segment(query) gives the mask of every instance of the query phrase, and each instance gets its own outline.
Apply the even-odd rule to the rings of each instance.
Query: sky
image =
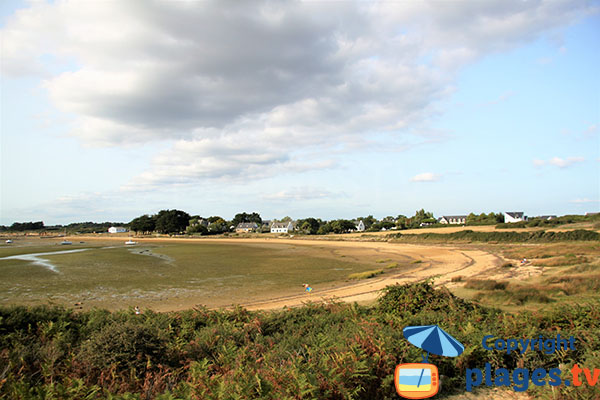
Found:
[[[0,224],[42,220],[48,225],[84,221],[128,221],[140,215],[176,208],[194,215],[232,217],[239,212],[259,212],[264,219],[317,217],[323,219],[412,215],[422,207],[438,216],[486,212],[521,211],[530,216],[576,214],[600,211],[600,2],[550,0],[378,1],[165,1],[93,0],[17,1],[0,1]]]

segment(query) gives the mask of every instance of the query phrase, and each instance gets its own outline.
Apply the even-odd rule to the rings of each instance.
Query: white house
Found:
[[[442,224],[466,224],[467,215],[458,215],[456,216],[443,216],[438,219],[438,222]]]
[[[115,227],[113,226],[108,229],[108,232],[112,234],[113,233],[122,233],[127,232],[127,229],[123,227]]]
[[[512,223],[524,221],[526,218],[523,212],[505,212],[504,215],[504,222],[507,223]]]
[[[361,232],[365,231],[365,226],[362,220],[360,220],[356,226],[356,231]]]
[[[270,233],[287,233],[293,231],[294,229],[292,222],[288,222],[276,222],[271,225]]]

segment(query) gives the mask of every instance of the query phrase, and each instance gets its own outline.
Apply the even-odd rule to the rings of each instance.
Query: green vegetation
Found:
[[[480,304],[498,307],[510,311],[518,311],[524,308],[535,309],[555,307],[557,303],[579,304],[590,301],[600,301],[600,243],[592,241],[535,244],[507,244],[486,245],[486,249],[499,253],[506,258],[520,260],[527,258],[529,262],[524,264],[505,263],[490,273],[500,274],[503,279],[467,280],[464,286],[455,286],[452,291],[464,298],[476,299]]]
[[[478,232],[470,230],[464,230],[451,233],[438,233],[406,234],[398,233],[386,235],[389,238],[398,241],[416,242],[419,241],[442,242],[459,241],[520,243],[529,242],[582,241],[596,241],[600,240],[600,233],[593,231],[580,229],[580,230],[554,232],[554,231],[513,232]]]
[[[484,290],[504,290],[508,286],[508,282],[499,282],[495,280],[487,279],[489,280],[481,280],[471,279],[466,281],[465,288],[471,289]]]
[[[192,306],[197,303],[219,306],[246,302],[271,296],[293,295],[301,292],[301,284],[308,280],[316,290],[346,279],[348,275],[374,269],[379,265],[375,261],[380,255],[376,252],[363,251],[348,257],[340,257],[338,248],[283,244],[221,243],[200,241],[192,242],[144,243],[128,247],[121,243],[97,241],[81,244],[75,242],[68,250],[85,250],[77,253],[44,255],[40,257],[55,265],[57,273],[29,260],[9,259],[0,260],[3,275],[0,284],[0,303],[33,304],[45,303],[69,305],[82,301],[86,310],[93,306],[114,309],[137,305],[151,307],[184,303]],[[58,246],[56,240],[35,238],[26,243],[0,248],[0,257],[65,251],[65,246]],[[405,258],[399,256],[390,261],[405,263]]]
[[[482,213],[478,215],[471,213],[467,216],[466,223],[468,225],[492,225],[500,223],[504,223],[504,213],[497,213],[491,212],[488,214]]]
[[[368,279],[382,274],[385,272],[381,269],[377,270],[366,271],[359,273],[355,273],[348,275],[349,280],[350,279],[358,279],[356,280],[363,279]]]
[[[590,215],[567,215],[551,219],[531,218],[526,221],[522,221],[514,223],[503,223],[496,225],[496,228],[501,229],[509,229],[535,227],[547,227],[558,226],[567,224],[582,223],[596,223],[600,222],[600,214],[594,214]]]
[[[582,367],[597,368],[600,363],[600,302],[571,306],[564,305],[547,312],[524,312],[510,314],[462,300],[443,289],[436,290],[426,283],[387,287],[376,306],[370,308],[348,304],[309,305],[299,308],[267,313],[247,311],[239,307],[231,311],[212,311],[202,308],[187,311],[161,314],[146,312],[136,316],[132,310],[112,313],[100,310],[78,313],[60,308],[38,307],[0,307],[0,397],[14,399],[44,398],[55,399],[111,398],[116,399],[167,399],[184,398],[207,399],[398,399],[392,381],[395,366],[400,363],[421,361],[421,351],[403,338],[402,330],[405,326],[437,324],[465,345],[466,351],[457,358],[429,356],[444,377],[442,396],[464,391],[466,368],[482,368],[487,361],[495,368],[562,368],[565,372],[576,363]],[[576,338],[575,350],[547,354],[531,350],[523,354],[484,350],[481,345],[482,336],[492,334],[500,338],[519,338],[555,337],[558,332],[564,337],[572,335]],[[529,394],[536,398],[598,398],[600,387],[584,386],[530,387]]]

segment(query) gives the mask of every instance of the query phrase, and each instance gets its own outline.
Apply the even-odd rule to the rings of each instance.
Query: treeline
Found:
[[[239,223],[250,222],[254,222],[260,227],[262,223],[262,217],[257,212],[248,213],[244,212],[236,214],[232,221],[228,221],[219,216],[213,216],[205,218],[198,215],[192,216],[184,211],[174,209],[172,210],[162,210],[153,215],[143,215],[132,220],[128,225],[131,231],[146,234],[157,232],[163,234],[201,234],[201,235],[226,233],[232,231]]]
[[[0,232],[4,232],[8,231],[19,232],[41,230],[45,228],[43,221],[39,221],[37,222],[16,222],[9,226],[0,225]]]
[[[538,217],[530,218],[526,221],[522,221],[514,223],[503,223],[495,226],[499,229],[508,229],[547,226],[549,227],[567,224],[591,222],[600,222],[600,214],[592,214],[590,215],[567,215],[550,219],[542,218]]]
[[[118,222],[103,222],[99,223],[91,222],[83,222],[73,223],[66,225],[55,225],[45,226],[43,221],[39,221],[37,222],[24,222],[22,223],[16,222],[9,226],[0,226],[0,232],[19,232],[34,231],[38,232],[42,231],[51,232],[83,233],[106,232],[110,226],[126,226],[126,224]]]
[[[442,377],[442,395],[464,392],[467,368],[484,368],[485,363],[512,371],[518,368],[560,368],[568,372],[575,363],[588,368],[598,367],[600,342],[600,303],[596,300],[580,305],[558,306],[551,311],[510,314],[462,300],[445,289],[436,289],[426,283],[387,287],[374,307],[340,303],[312,305],[272,312],[251,312],[239,307],[230,311],[208,310],[204,308],[168,313],[121,311],[112,313],[100,310],[78,313],[61,308],[37,307],[0,307],[0,398],[15,399],[43,398],[48,399],[176,399],[398,399],[392,380],[396,364],[421,362],[422,350],[410,344],[403,336],[403,327],[437,324],[465,345],[465,352],[458,357],[429,356],[429,361],[437,366]],[[481,345],[483,336],[491,334],[498,338],[555,338],[558,331],[562,337],[575,336],[576,349],[546,354],[540,351],[515,352],[487,351]],[[599,385],[535,387],[526,379],[531,397],[598,398]],[[516,391],[528,389],[514,381]]]
[[[463,230],[451,233],[434,233],[412,234],[403,234],[401,233],[386,235],[390,239],[401,241],[437,241],[441,242],[456,241],[497,242],[510,242],[514,243],[521,242],[545,242],[568,241],[596,241],[600,240],[600,233],[588,230],[558,231],[559,232],[549,231],[515,232],[514,231],[496,232],[477,232],[470,230]]]

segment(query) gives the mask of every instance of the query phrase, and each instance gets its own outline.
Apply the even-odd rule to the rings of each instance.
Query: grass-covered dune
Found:
[[[427,281],[417,284],[387,287],[376,306],[368,307],[342,303],[312,305],[275,312],[250,312],[241,308],[228,311],[211,311],[204,309],[167,313],[146,312],[137,316],[132,310],[115,312],[100,310],[77,313],[63,308],[35,307],[0,307],[0,398],[21,399],[37,398],[58,399],[112,398],[117,399],[163,399],[184,398],[207,399],[398,399],[393,384],[393,370],[399,362],[421,362],[421,351],[407,342],[401,333],[404,326],[437,324],[463,343],[466,349],[461,356],[454,358],[431,356],[429,361],[437,365],[443,377],[443,395],[464,391],[466,368],[483,368],[487,361],[495,368],[562,368],[565,376],[574,363],[590,368],[600,368],[600,302],[574,306],[559,306],[549,312],[529,312],[510,314],[459,299],[445,289],[434,289]],[[554,337],[558,334],[577,337],[576,350],[548,355],[530,350],[524,354],[487,351],[480,346],[483,336],[491,334],[501,338],[519,338]],[[598,398],[600,386],[539,388],[529,385],[534,397],[559,398]]]
[[[419,234],[410,234],[396,233],[387,235],[388,239],[396,241],[417,242],[422,241],[439,242],[444,243],[456,241],[477,242],[527,243],[567,242],[576,241],[600,241],[600,233],[590,230],[581,229],[570,231],[546,231],[542,230],[526,232],[508,231],[480,232],[467,229],[451,233],[437,233],[431,232]]]

